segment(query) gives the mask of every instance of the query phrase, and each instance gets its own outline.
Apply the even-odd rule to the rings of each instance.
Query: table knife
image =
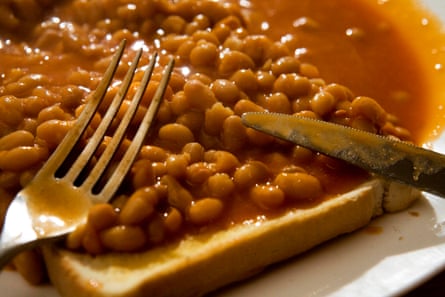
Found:
[[[243,124],[254,129],[332,157],[340,159],[378,175],[405,183],[425,191],[445,197],[445,155],[413,145],[413,144],[341,125],[299,116],[266,112],[247,112],[242,115]]]

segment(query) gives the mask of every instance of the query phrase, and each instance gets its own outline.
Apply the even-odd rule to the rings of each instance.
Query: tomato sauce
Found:
[[[444,59],[443,55],[434,54],[441,45],[441,37],[432,17],[412,4],[405,1],[380,1],[368,0],[362,1],[332,0],[301,0],[290,9],[288,1],[275,1],[273,7],[267,1],[251,0],[252,6],[263,12],[266,23],[259,21],[254,26],[276,38],[280,38],[287,33],[296,34],[298,38],[295,48],[301,60],[312,63],[318,67],[322,78],[329,82],[335,82],[345,85],[357,95],[369,96],[377,100],[387,111],[396,115],[403,126],[409,129],[415,142],[420,143],[429,137],[432,130],[441,125],[443,114],[437,109],[442,98],[444,76],[443,71],[437,71]],[[396,9],[403,6],[404,15],[399,14]],[[439,92],[435,91],[435,86],[439,86]],[[427,21],[429,26],[422,25]],[[302,25],[306,20],[307,26]]]

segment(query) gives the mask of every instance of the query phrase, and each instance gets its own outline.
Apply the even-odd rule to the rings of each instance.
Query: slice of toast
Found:
[[[51,280],[62,296],[158,296],[200,296],[228,284],[248,277],[259,272],[268,265],[278,262],[305,251],[336,236],[356,230],[366,225],[375,217],[387,212],[393,212],[407,207],[420,196],[420,192],[407,186],[375,178],[361,185],[352,191],[321,203],[313,208],[301,210],[293,210],[279,217],[253,223],[236,225],[226,230],[186,237],[178,243],[158,247],[142,253],[120,254],[116,253],[97,256],[76,253],[54,246],[44,247],[44,254]]]

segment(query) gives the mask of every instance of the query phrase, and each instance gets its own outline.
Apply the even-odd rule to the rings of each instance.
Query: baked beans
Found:
[[[171,56],[176,59],[176,67],[157,117],[156,127],[141,150],[125,183],[111,204],[98,204],[91,208],[87,222],[68,236],[66,242],[67,248],[93,254],[138,251],[179,238],[181,234],[199,232],[204,225],[227,226],[230,222],[230,212],[241,201],[253,206],[254,213],[246,213],[244,218],[249,219],[270,210],[296,208],[307,203],[316,203],[333,192],[323,181],[326,173],[315,168],[315,153],[245,127],[239,118],[246,111],[268,111],[299,115],[332,121],[406,140],[410,137],[409,132],[397,124],[397,119],[388,113],[372,98],[354,95],[346,86],[325,83],[315,65],[301,62],[294,52],[298,37],[290,33],[280,43],[264,34],[252,33],[248,29],[249,18],[234,1],[174,1],[160,0],[132,1],[108,0],[94,1],[9,0],[0,4],[0,28],[24,32],[0,43],[0,74],[0,205],[7,204],[15,192],[28,182],[69,130],[88,99],[87,94],[95,88],[117,45],[124,37],[131,46],[125,54],[116,79],[90,127],[93,131],[119,86],[137,47],[144,47],[146,52],[160,51],[160,60],[143,100],[144,109],[148,105],[157,86],[162,67]],[[33,254],[24,254],[15,260],[16,267],[33,283],[40,282],[40,265]],[[308,30],[318,28],[318,22],[308,18],[302,18],[295,25]],[[117,123],[130,101],[130,96],[116,117]],[[352,37],[361,38],[361,32],[356,31]],[[108,143],[106,137],[98,155]],[[132,140],[130,135],[121,150]],[[140,80],[141,68],[135,77]],[[139,83],[134,83],[130,95]],[[142,60],[148,61],[148,53]]]

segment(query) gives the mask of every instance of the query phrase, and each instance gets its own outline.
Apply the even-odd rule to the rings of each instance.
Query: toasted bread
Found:
[[[419,196],[419,192],[409,187],[391,182],[386,182],[379,179],[374,179],[345,194],[325,201],[310,209],[293,210],[279,217],[262,221],[257,223],[236,225],[229,229],[185,238],[177,243],[156,248],[142,253],[120,254],[116,253],[96,256],[72,252],[56,246],[48,246],[43,249],[51,280],[62,296],[194,296],[200,296],[228,284],[248,277],[261,271],[264,267],[303,252],[319,244],[342,234],[354,231],[366,225],[375,217],[389,211],[393,212],[405,208]]]

